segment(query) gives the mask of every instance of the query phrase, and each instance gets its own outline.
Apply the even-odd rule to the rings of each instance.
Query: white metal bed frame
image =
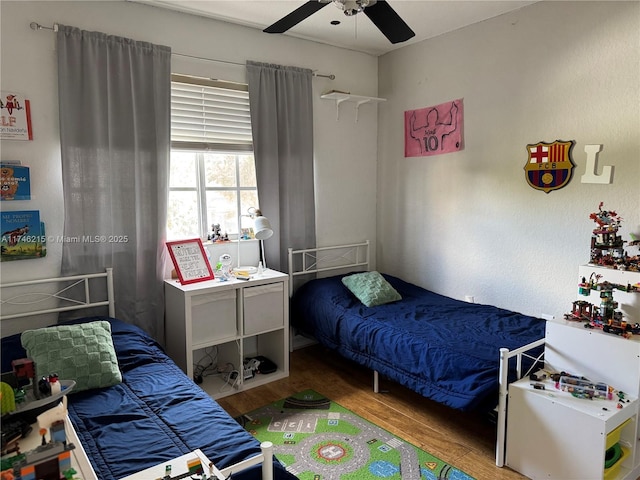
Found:
[[[369,240],[359,243],[296,250],[288,248],[289,283],[290,297],[293,293],[294,279],[304,275],[329,273],[336,274],[338,270],[359,269],[368,270],[370,256],[369,249],[370,245]],[[522,362],[523,358],[534,360],[534,367],[541,359],[542,355],[535,357],[528,352],[545,344],[545,338],[538,340],[513,350],[502,347],[499,351],[499,396],[497,410],[496,464],[499,468],[504,466],[506,445],[506,427],[509,362],[515,358],[517,378],[529,375],[530,371],[522,373]],[[373,388],[375,393],[379,393],[379,379],[378,372],[374,370]],[[295,264],[301,265],[300,269],[295,269]]]
[[[6,283],[0,285],[0,321],[25,317],[108,306],[109,317],[115,317],[115,301],[112,268],[106,268],[104,272],[98,273]],[[273,480],[273,442],[262,442],[260,445],[261,453],[220,470],[225,479],[232,475],[258,464],[262,464],[262,480]],[[106,299],[98,300],[92,300],[92,291],[90,279],[104,279],[106,284]],[[79,285],[83,286],[83,299],[75,299],[66,295],[70,290]],[[16,311],[4,315],[4,309],[8,306],[15,307]],[[49,291],[35,291],[34,288],[44,288],[49,285]],[[48,305],[44,308],[36,308],[43,304]],[[48,306],[51,302],[59,306]]]
[[[0,285],[0,291],[2,292],[0,320],[6,320],[31,316],[63,312],[104,306],[108,306],[110,318],[115,316],[115,305],[113,283],[113,268],[107,268],[105,272],[99,273],[53,278],[31,280],[19,282],[7,283]],[[90,279],[105,278],[108,297],[104,300],[91,300]],[[64,294],[81,283],[84,288],[84,300],[71,298]],[[36,286],[44,288],[45,284],[59,289],[53,292],[33,291],[30,287]],[[19,309],[24,306],[24,311],[19,311],[12,313],[4,314],[4,309],[8,306],[15,306]],[[33,310],[29,309],[36,305],[47,304],[49,301],[59,305]],[[23,290],[16,293],[6,293],[8,289]]]

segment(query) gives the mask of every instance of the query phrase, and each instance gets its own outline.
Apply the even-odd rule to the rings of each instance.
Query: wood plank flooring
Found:
[[[237,416],[306,389],[313,389],[363,417],[411,443],[431,453],[480,480],[521,480],[527,478],[506,467],[501,468],[495,467],[495,444],[496,428],[485,417],[457,411],[435,403],[393,382],[381,379],[380,386],[383,393],[373,393],[373,372],[341,358],[317,344],[291,352],[290,360],[290,377],[220,399],[218,403],[232,416]]]

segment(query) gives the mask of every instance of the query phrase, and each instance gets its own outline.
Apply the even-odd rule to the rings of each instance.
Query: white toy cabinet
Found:
[[[269,269],[263,274],[254,276],[248,281],[234,279],[224,282],[213,280],[184,285],[175,280],[165,280],[166,352],[192,380],[199,365],[206,366],[213,363],[217,368],[207,370],[200,385],[212,398],[219,398],[289,376],[289,348],[288,275]],[[245,359],[262,356],[274,362],[278,369],[272,373],[245,376],[243,366]]]
[[[640,334],[627,339],[595,329],[585,328],[583,323],[569,320],[556,320],[547,322],[545,342],[545,363],[548,370],[583,376],[594,382],[603,382],[625,393],[625,400],[619,409],[617,395],[612,400],[576,398],[569,393],[556,389],[554,382],[549,379],[544,381],[544,389],[535,389],[528,377],[509,385],[508,405],[506,465],[532,479],[582,480],[635,480],[640,477],[640,424],[639,420],[640,372]],[[592,273],[601,275],[601,280],[624,285],[640,283],[640,273],[621,271],[586,265],[580,267],[575,287],[584,276],[588,280]],[[640,292],[615,292],[614,297],[620,304],[625,317],[630,323],[639,322]],[[605,469],[606,452],[617,443],[623,453],[619,460]],[[598,304],[598,292],[591,292],[590,303]],[[588,299],[579,295],[578,300]]]

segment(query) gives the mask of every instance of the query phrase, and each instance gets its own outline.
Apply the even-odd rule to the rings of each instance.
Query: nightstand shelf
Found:
[[[165,280],[166,324],[166,335],[167,353],[186,374],[197,382],[212,398],[219,398],[287,377],[289,373],[288,275],[268,269],[263,275],[255,276],[248,281],[234,280],[222,282],[214,280],[185,285],[173,280]],[[276,364],[276,370],[270,373],[246,372],[242,365],[247,358],[264,357]]]

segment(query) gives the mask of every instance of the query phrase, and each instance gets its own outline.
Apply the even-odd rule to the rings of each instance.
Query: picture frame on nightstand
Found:
[[[206,255],[202,242],[199,238],[183,240],[166,242],[167,247],[180,282],[182,285],[214,279],[214,274]]]

